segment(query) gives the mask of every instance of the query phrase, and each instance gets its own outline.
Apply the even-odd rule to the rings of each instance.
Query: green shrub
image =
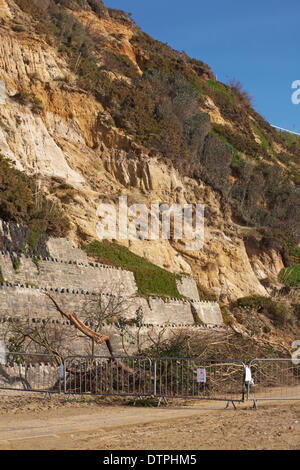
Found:
[[[218,189],[222,194],[226,196],[230,189],[230,182],[229,177],[231,172],[230,167],[232,160],[232,151],[231,146],[212,133],[210,133],[206,136],[203,151],[200,162],[202,163],[202,174],[214,188]]]
[[[235,101],[229,89],[222,83],[212,79],[211,79],[207,81],[208,88],[209,87],[217,96],[221,94],[226,97],[226,99],[230,101],[233,104],[235,104]]]
[[[243,158],[241,158],[240,154],[236,149],[232,148],[232,155],[231,168],[234,169],[242,168],[245,166],[245,162]]]
[[[32,230],[31,229],[27,237],[27,243],[32,253],[33,252],[34,252],[38,244],[39,239],[40,237],[40,233]]]
[[[103,17],[108,16],[107,13],[107,9],[104,4],[102,0],[87,0],[87,2],[92,9],[97,15],[99,17]]]
[[[244,153],[249,156],[256,158],[261,154],[264,154],[264,150],[262,146],[256,143],[255,140],[249,137],[244,133],[238,133],[228,126],[214,123],[213,128],[216,133],[221,136],[230,144],[239,151]]]
[[[293,264],[289,267],[282,269],[282,270],[279,275],[279,278],[285,285],[293,287],[299,287],[300,285],[300,264],[296,263],[291,263]]]
[[[234,319],[229,310],[226,306],[221,306],[221,308],[220,308],[224,324],[229,326],[233,324],[234,323]]]
[[[229,80],[229,85],[235,96],[238,96],[239,100],[245,105],[249,107],[251,107],[253,98],[243,87],[243,86],[240,81],[233,79]]]
[[[164,357],[168,357],[172,358],[179,357],[192,357],[190,348],[189,341],[190,334],[185,332],[177,332],[179,333],[170,338],[163,340],[152,345],[148,348],[143,351],[143,354],[153,359]]]
[[[34,230],[29,230],[26,240],[22,247],[22,250],[26,257],[31,256],[32,260],[32,261],[36,266],[39,274],[39,262],[40,258],[38,252],[38,245],[41,235],[39,232],[35,232]]]
[[[288,251],[289,249],[289,255],[298,258],[300,258],[300,247],[296,246],[296,245],[293,239],[289,238],[287,241]]]
[[[40,20],[40,21],[46,18],[44,8],[40,7],[38,3],[38,0],[15,0],[15,3],[25,12],[32,16],[36,19]],[[45,0],[39,0],[40,4],[46,3],[45,2]]]
[[[275,326],[281,327],[285,325],[290,316],[290,312],[288,306],[282,303],[276,302],[271,299],[267,297],[257,296],[248,296],[250,297],[239,298],[234,304],[234,306],[241,307],[248,307],[256,311],[265,315],[273,322]]]
[[[253,124],[255,123],[251,123],[251,126],[254,131],[259,137],[261,141],[263,146],[266,150],[270,150],[270,146],[268,141],[262,132],[258,127]]]
[[[62,237],[68,233],[70,225],[68,220],[58,205],[50,201],[41,193],[38,202],[32,193],[36,190],[34,179],[29,177],[13,167],[4,157],[0,155],[0,218],[5,221],[19,223],[27,225],[35,232],[46,232],[54,236]],[[33,242],[32,238],[29,242]]]
[[[217,301],[217,297],[215,293],[211,291],[210,291],[202,285],[201,284],[199,285],[198,283],[197,287],[199,295],[200,300],[203,301],[209,301],[213,302]]]
[[[279,135],[281,140],[288,149],[291,152],[300,154],[300,136],[295,135],[288,132],[280,132],[278,133]]]
[[[135,24],[134,20],[131,17],[131,13],[127,13],[122,10],[112,9],[114,8],[108,8],[108,12],[110,17],[118,21],[119,22],[130,26],[134,26]]]
[[[11,255],[11,259],[13,267],[15,271],[18,271],[20,267],[20,260],[18,256]]]
[[[293,303],[294,313],[298,320],[300,320],[300,303],[295,303],[294,305]]]

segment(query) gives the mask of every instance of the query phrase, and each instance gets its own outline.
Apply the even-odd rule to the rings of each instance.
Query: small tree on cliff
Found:
[[[104,327],[105,323],[110,323],[115,325],[125,321],[126,315],[132,306],[132,300],[122,294],[122,286],[120,285],[114,289],[115,295],[99,295],[96,299],[96,306],[92,309],[86,302],[80,315],[81,319],[73,312],[65,312],[54,296],[46,292],[45,294],[51,301],[64,320],[68,320],[68,324],[61,324],[52,319],[24,318],[17,318],[5,323],[5,340],[10,352],[28,352],[54,355],[59,357],[63,363],[65,357],[76,354],[76,343],[80,336],[82,341],[82,334],[91,342],[91,355],[94,356],[96,346],[106,345],[111,356],[113,356],[114,352],[109,336],[101,333]]]
[[[16,318],[6,324],[5,335],[5,339],[9,352],[17,353],[21,352],[28,353],[50,354],[59,358],[63,362],[64,358],[74,352],[72,346],[74,341],[78,336],[76,331],[68,326],[55,323],[50,319],[43,319],[39,321],[33,321],[29,317],[25,318]],[[61,363],[58,359],[57,364]]]
[[[97,306],[93,309],[89,309],[87,304],[82,314],[83,321],[86,326],[89,325],[95,334],[100,334],[105,324],[117,325],[123,321],[127,322],[126,318],[130,312],[131,309],[134,309],[133,300],[125,296],[124,295],[124,287],[121,285],[117,285],[113,286],[110,286],[110,290],[114,292],[114,295],[106,294],[100,294],[97,299]],[[92,335],[90,336],[91,342],[91,355],[95,356],[95,346],[98,344],[95,337]],[[111,353],[111,343],[108,351]]]

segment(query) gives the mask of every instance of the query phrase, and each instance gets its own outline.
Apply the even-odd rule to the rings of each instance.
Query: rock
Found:
[[[108,202],[117,207],[119,194],[127,195],[129,204],[141,203],[150,208],[150,204],[205,204],[205,237],[203,250],[189,252],[184,240],[136,240],[125,243],[131,251],[174,273],[193,275],[200,286],[226,302],[248,295],[270,295],[260,281],[270,276],[276,276],[283,265],[281,254],[275,249],[261,249],[257,252],[250,251],[239,228],[232,222],[230,211],[222,206],[219,194],[203,181],[181,175],[171,162],[133,142],[132,138],[114,126],[110,115],[94,97],[76,86],[76,78],[57,49],[32,32],[30,18],[11,2],[0,0],[0,17],[6,23],[0,25],[4,33],[0,37],[0,80],[5,82],[8,98],[5,105],[0,106],[0,121],[6,125],[0,127],[0,153],[15,162],[16,167],[30,175],[35,175],[38,184],[55,198],[60,200],[72,223],[72,230],[69,236],[75,246],[97,237],[96,230],[98,219],[96,212],[100,203]],[[138,72],[148,58],[142,51],[135,51],[130,41],[136,29],[130,21],[118,22],[111,17],[98,18],[87,10],[73,10],[73,14],[85,25],[89,27],[91,34],[100,35],[105,43],[118,44],[118,51],[127,56]],[[37,115],[30,105],[19,104],[13,97],[21,88],[25,88],[27,92],[41,103],[42,111]],[[209,113],[212,122],[231,125],[222,118],[220,111],[213,101],[207,97],[205,112]],[[58,180],[68,184],[72,191],[67,203],[63,201],[69,188],[59,189]],[[13,32],[12,25],[14,20],[26,26],[26,32]],[[114,74],[114,80],[125,79]]]

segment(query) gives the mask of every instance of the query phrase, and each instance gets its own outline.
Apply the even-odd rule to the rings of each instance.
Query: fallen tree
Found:
[[[98,333],[92,330],[85,325],[77,316],[74,312],[70,313],[64,312],[52,295],[46,292],[45,295],[51,300],[55,307],[58,312],[65,318],[77,329],[86,336],[90,338],[93,342],[99,346],[105,343],[110,354],[111,358],[116,364],[116,365],[120,367],[125,371],[134,374],[133,370],[125,365],[122,361],[115,357],[113,349],[111,342],[110,336]]]

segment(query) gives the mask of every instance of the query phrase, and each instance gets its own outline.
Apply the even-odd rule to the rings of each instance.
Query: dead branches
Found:
[[[125,371],[134,374],[134,371],[126,366],[117,358],[114,355],[112,344],[109,336],[94,332],[94,331],[87,327],[84,323],[79,320],[77,316],[74,312],[70,313],[64,312],[53,297],[48,293],[44,294],[51,300],[55,307],[58,312],[65,318],[70,321],[73,326],[80,331],[86,336],[90,338],[93,341],[99,346],[105,343],[107,347],[113,361]]]

